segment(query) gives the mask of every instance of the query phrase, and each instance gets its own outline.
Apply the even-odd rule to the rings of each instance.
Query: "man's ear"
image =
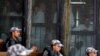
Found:
[[[12,32],[12,37],[14,37],[15,32]]]

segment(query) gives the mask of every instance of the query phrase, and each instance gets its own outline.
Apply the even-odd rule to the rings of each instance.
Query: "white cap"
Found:
[[[22,30],[17,27],[12,27],[10,30],[10,32],[16,31],[20,31]]]
[[[60,44],[58,45],[62,47],[64,46],[60,41],[55,39],[56,40],[52,40],[51,43],[52,45],[56,44]]]
[[[96,52],[97,53],[98,52],[95,48],[91,47],[88,47],[86,50],[87,53],[92,52]]]

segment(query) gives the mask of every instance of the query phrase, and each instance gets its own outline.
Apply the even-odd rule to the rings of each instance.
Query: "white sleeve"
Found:
[[[34,51],[32,50],[25,50],[27,51],[23,51],[18,55],[28,55]]]

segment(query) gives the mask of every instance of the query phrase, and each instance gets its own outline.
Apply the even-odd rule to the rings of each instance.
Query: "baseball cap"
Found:
[[[60,47],[63,47],[64,46],[60,41],[55,39],[56,40],[52,40],[51,43],[52,45],[59,44]]]
[[[10,32],[16,31],[20,31],[22,30],[17,27],[12,27],[10,30]]]
[[[86,49],[86,53],[95,52],[97,53],[98,52],[95,48],[91,47],[89,47]]]

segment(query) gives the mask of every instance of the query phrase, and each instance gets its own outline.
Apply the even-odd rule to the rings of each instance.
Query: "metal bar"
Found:
[[[86,4],[86,2],[70,2],[70,4]]]
[[[98,0],[94,0],[94,26],[95,28],[94,29],[96,34],[96,38],[95,42],[96,46],[95,44],[96,49],[100,50],[100,44],[99,46],[100,36],[100,30],[99,32],[100,27],[100,23],[99,20],[100,22],[99,16],[100,18],[99,14],[100,16],[100,9],[99,4],[100,6],[100,1]]]

